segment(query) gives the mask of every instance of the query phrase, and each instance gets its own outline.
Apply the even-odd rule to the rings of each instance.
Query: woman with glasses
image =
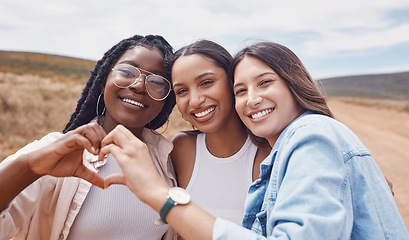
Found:
[[[165,70],[164,63],[173,56],[173,48],[160,36],[149,35],[144,37],[137,35],[121,41],[106,52],[102,59],[98,61],[84,89],[74,112],[62,133],[50,133],[40,140],[32,142],[13,155],[5,159],[0,165],[0,239],[16,238],[23,239],[171,239],[176,237],[168,229],[168,225],[153,224],[159,218],[158,214],[135,197],[126,187],[121,186],[103,191],[105,176],[121,171],[113,156],[109,154],[102,159],[98,159],[101,141],[106,135],[119,125],[127,129],[134,138],[144,142],[149,151],[157,172],[170,187],[176,185],[173,169],[169,160],[169,155],[173,145],[165,138],[154,131],[166,122],[175,104],[175,99],[169,79],[169,71]]]

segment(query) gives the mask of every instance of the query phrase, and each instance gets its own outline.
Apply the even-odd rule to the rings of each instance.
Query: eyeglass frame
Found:
[[[163,77],[159,75],[129,64],[125,63],[119,63],[111,69],[111,71],[115,71],[116,68],[121,65],[127,65],[136,69],[140,74],[140,76],[136,78],[135,78],[134,82],[129,85],[125,87],[118,86],[114,79],[113,81],[114,85],[118,87],[119,88],[128,88],[132,86],[141,81],[143,75],[144,76],[146,77],[143,80],[145,87],[146,91],[151,98],[156,101],[161,101],[167,98],[169,95],[172,88],[170,81],[164,77]],[[167,82],[169,86],[169,90],[168,91],[163,98],[157,99],[153,97],[152,96],[149,92],[148,90],[147,83],[146,79],[152,75],[157,76],[163,79]],[[148,73],[149,73],[149,75],[142,73],[142,71]]]

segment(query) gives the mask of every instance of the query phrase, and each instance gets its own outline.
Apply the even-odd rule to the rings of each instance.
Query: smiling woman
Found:
[[[134,137],[146,143],[149,154],[156,166],[155,171],[161,175],[165,182],[171,186],[176,186],[176,181],[169,157],[172,145],[166,138],[154,131],[165,123],[175,104],[174,94],[170,90],[169,76],[163,64],[173,55],[173,48],[160,36],[149,35],[144,37],[137,35],[123,40],[111,48],[95,66],[78,102],[77,107],[66,126],[63,133],[57,132],[50,133],[40,140],[32,142],[4,160],[0,165],[0,239],[8,239],[17,236],[27,239],[173,239],[177,237],[167,225],[156,226],[153,221],[159,218],[158,214],[134,196],[128,189],[119,187],[104,191],[104,177],[121,171],[113,155],[108,155],[98,159],[101,143],[105,136],[119,125],[127,130]],[[128,84],[122,85],[125,78]]]
[[[193,201],[216,217],[221,217],[232,221],[241,226],[244,212],[244,204],[248,188],[253,181],[259,176],[259,170],[258,165],[267,155],[270,149],[266,147],[260,147],[252,141],[248,132],[234,110],[234,100],[231,80],[228,76],[228,68],[232,59],[228,51],[218,44],[207,40],[199,40],[178,50],[171,62],[173,85],[176,96],[177,107],[186,120],[199,131],[187,131],[179,133],[173,138],[174,148],[171,154],[178,180],[178,184],[189,192]]]
[[[145,125],[149,124],[161,111],[164,105],[165,101],[161,101],[169,94],[169,91],[165,92],[156,99],[152,98],[146,82],[156,75],[149,75],[142,78],[143,75],[134,78],[128,77],[133,81],[125,87],[123,86],[118,87],[118,83],[122,83],[125,78],[124,74],[118,75],[118,70],[125,70],[129,72],[129,68],[133,65],[137,66],[150,72],[154,71],[164,75],[163,63],[163,57],[159,50],[151,50],[142,46],[136,46],[131,49],[127,50],[117,61],[108,76],[104,87],[102,93],[104,97],[104,102],[107,109],[115,109],[115,111],[106,111],[104,124],[102,125],[107,132],[111,131],[117,124],[123,124],[134,133],[137,137],[141,138],[141,132]],[[131,62],[132,65],[128,64],[128,69],[124,68],[124,62]],[[163,82],[169,83],[162,76]]]
[[[284,128],[304,111],[300,105],[296,101],[286,83],[283,79],[270,68],[267,64],[255,57],[249,56],[245,56],[237,65],[235,73],[234,90],[236,98],[236,110],[246,126],[256,135],[267,139],[272,147]],[[267,122],[265,118],[270,118]]]

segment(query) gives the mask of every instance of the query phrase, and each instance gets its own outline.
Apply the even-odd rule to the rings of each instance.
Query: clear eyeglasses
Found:
[[[165,78],[147,71],[128,64],[121,63],[112,68],[113,74],[113,81],[116,86],[120,88],[126,88],[130,87],[140,81],[144,81],[145,87],[148,94],[152,99],[159,101],[164,100],[169,94],[171,89],[171,85],[169,81]],[[140,71],[142,71],[149,74],[144,74]],[[142,76],[144,76],[144,80],[143,80]]]

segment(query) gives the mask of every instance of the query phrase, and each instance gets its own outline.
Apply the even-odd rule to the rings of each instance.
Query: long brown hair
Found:
[[[304,110],[309,110],[315,113],[326,115],[327,116],[334,117],[327,104],[327,100],[322,90],[316,82],[312,78],[301,61],[291,50],[284,46],[273,42],[258,42],[243,49],[235,55],[229,73],[230,77],[233,79],[236,66],[246,55],[256,57],[265,63],[275,71],[286,83],[297,102]]]

